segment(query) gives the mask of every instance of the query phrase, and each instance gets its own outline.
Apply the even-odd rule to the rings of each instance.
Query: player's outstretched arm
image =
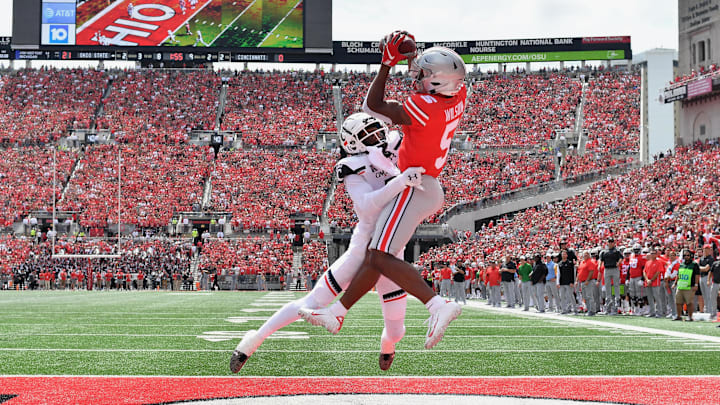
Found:
[[[383,64],[371,85],[363,104],[363,111],[386,122],[402,125],[411,125],[411,119],[404,110],[401,104],[396,101],[388,101],[384,100],[384,95],[387,78],[389,74],[390,67]]]

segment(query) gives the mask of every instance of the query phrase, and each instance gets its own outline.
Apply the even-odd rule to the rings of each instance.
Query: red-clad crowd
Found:
[[[696,145],[690,148],[679,148],[675,154],[660,159],[654,163],[621,176],[594,184],[587,192],[560,202],[526,210],[516,215],[510,220],[489,224],[476,233],[461,234],[461,241],[433,249],[421,255],[418,263],[426,265],[437,261],[460,262],[482,262],[489,259],[497,260],[504,256],[514,257],[537,253],[544,254],[548,250],[558,251],[560,238],[566,238],[569,245],[583,250],[601,246],[610,235],[622,246],[631,246],[635,243],[650,245],[654,244],[675,249],[688,246],[698,251],[698,240],[713,233],[720,223],[720,207],[717,202],[720,195],[720,148],[714,143]]]
[[[260,272],[267,274],[283,274],[292,268],[293,255],[291,242],[285,238],[269,239],[262,237],[255,237],[244,239],[209,239],[203,244],[198,266],[199,271],[217,272],[225,274],[231,269],[235,275],[243,275],[256,274]]]
[[[611,154],[589,152],[581,156],[570,154],[566,155],[561,165],[561,175],[564,179],[589,173],[601,171],[606,168],[621,165],[633,163],[633,158],[629,157],[621,158],[614,158]]]
[[[240,131],[243,142],[248,145],[311,145],[315,143],[319,131],[331,131],[335,128],[331,86],[322,72],[314,73],[262,73],[244,72],[230,79],[222,129]]]
[[[134,70],[121,73],[111,84],[111,90],[104,102],[104,113],[98,120],[98,128],[111,130],[119,142],[129,142],[163,144],[175,144],[187,142],[188,131],[195,129],[214,130],[221,83],[221,77],[212,71],[203,70],[183,71]]]
[[[67,134],[70,128],[89,128],[107,83],[107,77],[103,71],[83,69],[39,69],[22,69],[0,76],[0,97],[2,101],[0,107],[0,144],[42,144],[54,141]]]
[[[469,99],[464,117],[459,127],[459,131],[471,131],[475,134],[471,138],[478,147],[500,147],[537,145],[552,138],[556,130],[572,128],[575,122],[575,113],[580,102],[582,86],[579,81],[563,74],[553,74],[547,75],[531,74],[506,76],[496,75],[475,82],[472,94]]]
[[[267,229],[288,230],[292,222],[289,215],[296,212],[304,212],[320,215],[329,187],[334,160],[331,154],[303,151],[273,150],[252,149],[254,150],[225,152],[219,155],[212,173],[212,211],[231,211],[233,216],[231,222],[234,228],[241,230],[263,231]]]
[[[636,153],[639,149],[640,95],[640,74],[633,72],[606,72],[600,74],[590,82],[587,90],[583,126],[588,132],[588,139],[585,150],[609,153]]]
[[[695,79],[700,78],[704,76],[711,77],[717,77],[718,72],[720,72],[720,67],[716,64],[712,64],[708,67],[700,66],[698,70],[692,69],[690,73],[685,75],[680,76],[676,76],[674,80],[670,82],[671,87],[676,87]]]
[[[92,228],[103,228],[117,221],[118,187],[118,147],[122,157],[121,186],[121,219],[123,223],[130,224],[141,227],[159,227],[168,225],[173,214],[182,211],[190,211],[192,204],[202,202],[204,182],[209,172],[208,157],[208,149],[189,145],[181,147],[165,145],[154,145],[149,148],[145,145],[128,144],[126,145],[99,145],[88,148],[79,162],[75,173],[68,185],[64,199],[60,202],[59,209],[71,211],[81,211],[78,221],[81,226]]]
[[[55,254],[84,254],[88,255],[109,254],[120,254],[121,258],[51,258],[52,246],[51,242],[34,243],[29,239],[0,235],[0,270],[6,281],[13,278],[31,289],[33,280],[39,288],[84,288],[84,280],[92,271],[102,284],[95,284],[99,287],[105,283],[107,274],[107,288],[110,288],[110,279],[117,278],[117,273],[122,275],[120,281],[127,281],[148,279],[147,281],[164,278],[169,279],[174,274],[181,274],[189,271],[193,251],[190,243],[186,240],[154,239],[139,239],[122,241],[121,247],[118,252],[116,241],[60,239],[55,244]]]
[[[302,268],[306,273],[310,272],[314,272],[319,275],[323,273],[327,270],[328,266],[327,248],[325,242],[321,240],[311,240],[303,244],[302,252]]]
[[[15,222],[19,221],[31,211],[38,210],[52,211],[53,181],[53,152],[51,147],[28,146],[21,148],[11,148],[1,149],[2,157],[0,161],[0,206],[4,207],[0,215],[0,227],[9,227]],[[77,157],[77,152],[57,151],[56,156],[57,167],[56,176],[56,195],[59,199],[63,188],[67,182],[73,165]]]

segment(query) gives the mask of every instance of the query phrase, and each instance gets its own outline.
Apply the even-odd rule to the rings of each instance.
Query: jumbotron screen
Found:
[[[303,0],[87,0],[83,1],[53,0],[42,0],[42,16],[41,45],[121,46],[161,46],[239,48],[303,48],[304,23]]]

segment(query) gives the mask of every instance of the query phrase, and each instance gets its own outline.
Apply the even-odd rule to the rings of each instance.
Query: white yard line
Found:
[[[234,19],[227,25],[225,27],[208,45],[213,46],[214,42],[236,22],[239,18],[257,2],[257,0],[253,0],[253,2],[249,5]]]
[[[559,320],[580,325],[589,325],[597,327],[607,327],[611,328],[656,335],[662,335],[677,338],[715,343],[720,343],[720,336],[714,336],[652,328],[611,322],[612,317],[606,317],[607,322],[593,319],[582,318],[578,316],[568,316],[550,313],[541,313],[504,308],[495,308],[483,305],[480,303],[470,302],[467,306],[491,312],[510,314],[516,316]],[[451,329],[455,326],[451,324],[449,328]]]
[[[262,45],[268,38],[285,20],[298,6],[304,0],[299,0],[295,5],[294,7],[289,10],[289,11],[280,21],[263,39],[258,45],[258,47],[261,47]]]
[[[5,336],[11,337],[20,336],[49,336],[96,337],[100,336],[109,337],[197,337],[197,334],[137,334],[115,333],[29,333],[2,333],[0,336]],[[591,338],[595,339],[638,338],[638,336],[599,336],[577,335],[535,335],[529,336],[507,335],[452,335],[452,339],[459,338],[488,339],[504,338],[502,339],[533,339],[542,338],[565,339],[582,339]],[[319,335],[310,335],[313,339],[324,338],[332,339],[355,338],[378,338],[378,334],[364,334],[346,335],[342,334],[336,335],[323,334]],[[425,338],[425,334],[419,334],[415,335],[407,334],[403,338]],[[226,331],[229,333],[239,333],[245,331]],[[708,344],[706,343],[692,343],[695,344]]]

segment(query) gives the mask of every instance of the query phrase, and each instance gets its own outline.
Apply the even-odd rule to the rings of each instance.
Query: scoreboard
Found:
[[[65,59],[167,60],[176,62],[200,60],[241,60],[254,58],[234,55],[285,53],[290,52],[332,52],[332,0],[14,0],[12,49],[22,51],[14,56],[20,59],[34,59],[38,58]]]

